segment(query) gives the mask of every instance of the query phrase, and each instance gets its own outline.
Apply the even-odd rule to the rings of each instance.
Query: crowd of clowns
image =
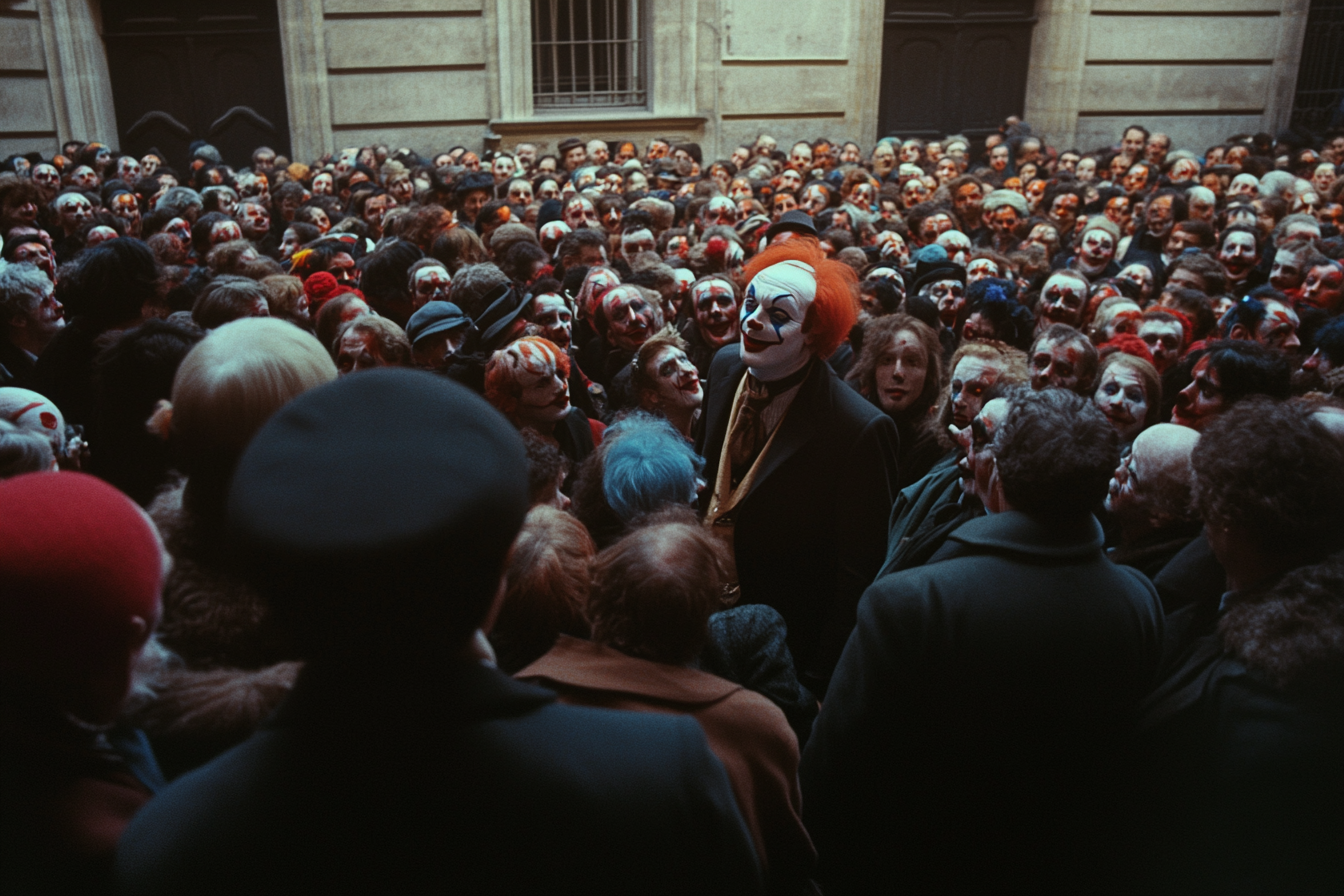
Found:
[[[97,142],[5,159],[0,180],[0,635],[3,639],[3,882],[7,892],[548,891],[1057,891],[1340,892],[1344,873],[1344,140],[1239,135],[1198,155],[1136,125],[1101,151],[1059,150],[1013,118],[987,140],[758,141],[711,160],[694,143],[562,140],[554,152],[352,148],[306,165],[261,147],[238,169],[202,143],[185,159],[123,155]]]

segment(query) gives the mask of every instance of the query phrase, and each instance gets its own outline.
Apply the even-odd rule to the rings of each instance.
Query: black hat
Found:
[[[766,234],[767,244],[777,234],[783,232],[793,232],[816,238],[819,234],[811,216],[803,211],[795,209],[782,214],[780,220],[774,223],[767,229]]]
[[[413,345],[423,338],[443,332],[471,325],[471,321],[457,305],[443,301],[430,301],[412,314],[406,326],[406,333],[409,340]]]
[[[964,267],[951,261],[921,261],[917,263],[914,275],[914,282],[911,288],[912,293],[918,294],[924,285],[945,280],[957,280],[964,285],[966,281],[966,272]]]
[[[579,148],[585,145],[581,139],[576,137],[570,137],[560,142],[557,147],[557,153],[563,161],[564,155],[574,148]]]
[[[307,652],[395,656],[451,639],[463,643],[485,615],[498,584],[500,567],[529,507],[524,444],[513,426],[481,397],[441,376],[400,367],[359,372],[306,392],[273,415],[252,440],[237,464],[228,499],[229,534],[244,559],[244,572],[263,592]]]
[[[491,352],[500,346],[494,344],[509,328],[529,305],[527,296],[507,285],[501,284],[486,294],[482,300],[487,306],[475,322],[481,333],[481,347]]]
[[[494,178],[490,173],[477,171],[467,173],[461,177],[454,189],[455,194],[460,195],[479,190],[489,191],[493,196],[495,187]]]

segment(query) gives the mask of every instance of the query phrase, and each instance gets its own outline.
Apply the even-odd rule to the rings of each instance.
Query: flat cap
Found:
[[[439,301],[430,301],[413,313],[407,323],[406,332],[408,338],[413,345],[423,338],[447,331],[471,325],[471,321],[459,307],[451,302]]]

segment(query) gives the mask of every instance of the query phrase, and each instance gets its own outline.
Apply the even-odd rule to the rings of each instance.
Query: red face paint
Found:
[[[55,415],[49,412],[42,412],[39,416],[40,422],[44,428],[52,430],[56,429],[57,425],[57,419]]]

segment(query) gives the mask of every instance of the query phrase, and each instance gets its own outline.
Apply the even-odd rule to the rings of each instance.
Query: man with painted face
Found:
[[[1232,295],[1241,297],[1266,281],[1267,277],[1258,267],[1260,261],[1259,234],[1254,227],[1239,224],[1226,227],[1219,236],[1218,259],[1227,274],[1228,288]]]
[[[877,571],[885,552],[887,519],[894,496],[898,436],[892,420],[840,381],[825,362],[858,320],[853,271],[847,265],[827,259],[815,240],[800,236],[766,249],[746,266],[748,285],[739,316],[742,342],[722,348],[711,366],[704,429],[697,449],[707,460],[701,504],[706,523],[731,546],[743,602],[770,604],[783,615],[801,679],[818,695],[822,694],[852,628],[857,599]]]
[[[1097,349],[1083,333],[1066,324],[1054,323],[1039,334],[1028,353],[1031,373],[1032,389],[1061,388],[1088,397],[1092,396],[1098,361]]]
[[[687,352],[701,377],[706,377],[715,354],[725,346],[738,340],[740,336],[739,321],[739,289],[727,276],[722,274],[708,274],[692,283],[688,295],[689,309],[680,327],[681,334],[687,341]]]
[[[1151,579],[1156,576],[1171,559],[1197,536],[1202,525],[1191,505],[1192,472],[1189,460],[1200,435],[1190,428],[1168,423],[1158,423],[1141,433],[1134,441],[1130,452],[1122,458],[1110,481],[1105,507],[1119,526],[1108,550],[1112,562],[1137,568]]]
[[[1042,288],[1037,310],[1037,333],[1042,332],[1054,324],[1062,324],[1076,328],[1080,326],[1087,302],[1090,285],[1086,277],[1072,269],[1063,269],[1052,274]]]
[[[1021,195],[1011,190],[998,189],[986,196],[982,204],[984,231],[976,241],[977,247],[990,248],[1004,254],[1016,251],[1020,239],[1018,230],[1028,217],[1029,211],[1026,199]]]
[[[1075,253],[1068,261],[1068,266],[1082,274],[1092,282],[1117,276],[1121,269],[1114,256],[1120,239],[1120,229],[1105,216],[1094,216],[1088,220],[1078,240]]]

